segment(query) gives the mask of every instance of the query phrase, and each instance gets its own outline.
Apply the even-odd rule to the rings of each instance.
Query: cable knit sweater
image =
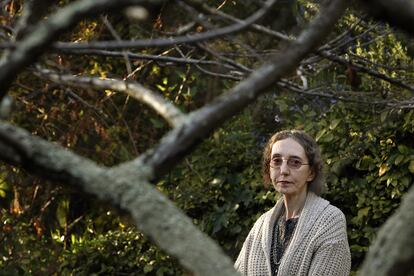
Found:
[[[277,275],[282,276],[317,275],[325,276],[350,275],[351,259],[346,230],[346,222],[344,214],[338,209],[325,200],[311,192],[308,192],[304,207],[298,221],[293,237],[282,258]],[[259,276],[271,275],[270,253],[272,240],[272,231],[274,223],[280,218],[284,210],[284,206],[283,199],[280,199],[273,208],[261,216],[256,222],[247,237],[235,264],[235,268],[243,275],[254,276]]]

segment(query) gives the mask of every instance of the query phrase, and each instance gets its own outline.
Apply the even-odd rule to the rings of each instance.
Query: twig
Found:
[[[65,83],[66,85],[86,87],[97,89],[111,89],[117,91],[126,93],[132,97],[146,104],[152,108],[166,120],[171,125],[175,127],[183,123],[185,117],[172,103],[165,101],[165,99],[146,88],[135,82],[119,80],[117,79],[103,79],[96,77],[84,77],[69,75],[61,75],[53,71],[45,69],[38,69],[38,74],[49,79],[50,80],[59,83]]]
[[[209,40],[238,32],[248,27],[266,14],[277,0],[267,0],[262,8],[257,11],[245,20],[239,20],[238,23],[229,26],[206,32],[189,36],[182,36],[171,38],[166,38],[150,39],[116,42],[118,41],[106,41],[83,43],[67,43],[61,42],[55,43],[54,47],[60,49],[120,49],[135,48],[133,49],[152,47],[163,47],[186,43],[194,43],[202,41]]]

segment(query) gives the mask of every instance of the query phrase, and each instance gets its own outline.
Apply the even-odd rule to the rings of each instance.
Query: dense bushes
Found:
[[[350,107],[341,103],[333,104],[327,112],[320,114],[311,106],[304,108],[294,116],[288,117],[289,111],[297,107],[285,99],[288,109],[279,111],[279,116],[292,119],[285,120],[283,126],[264,124],[248,110],[218,130],[176,168],[156,184],[158,188],[167,195],[192,218],[195,224],[217,241],[234,258],[237,254],[247,233],[257,217],[275,204],[275,194],[263,187],[260,172],[261,151],[270,133],[280,127],[287,128],[296,126],[305,130],[316,137],[321,147],[326,166],[328,192],[324,195],[335,205],[344,211],[348,222],[348,233],[352,253],[354,270],[358,268],[378,228],[398,206],[402,196],[411,185],[413,177],[414,140],[413,111],[395,111],[378,114],[379,121],[369,121],[366,113],[349,112]],[[75,230],[65,244],[51,240],[46,234],[37,240],[32,221],[20,219],[13,230],[14,238],[10,233],[2,238],[5,245],[24,240],[12,250],[20,257],[1,262],[13,274],[35,273],[47,270],[61,274],[127,274],[176,275],[185,273],[175,261],[161,252],[136,230],[129,227],[126,221],[103,216],[92,212],[86,224],[78,229],[94,229],[94,234]],[[262,106],[263,110],[272,115],[271,106]],[[24,254],[29,247],[32,254]],[[109,223],[113,226],[98,227]],[[13,216],[8,215],[11,223]],[[8,214],[3,212],[3,219]],[[318,120],[308,120],[313,117]]]
[[[141,275],[145,274],[156,275],[178,275],[183,273],[180,267],[174,260],[158,251],[155,247],[146,241],[141,234],[134,229],[127,228],[122,230],[109,231],[104,234],[99,234],[90,240],[86,240],[72,244],[71,248],[64,252],[59,270],[59,275]]]

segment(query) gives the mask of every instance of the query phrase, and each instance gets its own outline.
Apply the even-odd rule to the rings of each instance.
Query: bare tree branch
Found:
[[[306,90],[287,80],[283,79],[277,82],[278,86],[285,88],[293,92],[298,93],[303,95],[323,97],[345,102],[349,102],[366,105],[376,105],[391,109],[414,109],[414,99],[410,99],[405,101],[389,100],[379,100],[371,96],[378,95],[378,92],[369,92],[337,91],[333,91],[332,89],[324,87],[315,88],[308,90]]]
[[[368,74],[377,78],[381,79],[390,83],[408,90],[414,93],[414,86],[405,83],[397,79],[391,78],[386,75],[374,70],[360,66],[354,66],[357,70]],[[240,19],[216,10],[209,7],[203,2],[198,0],[182,0],[190,5],[197,8],[201,11],[211,14],[215,14],[221,16],[234,22],[239,22]],[[281,39],[285,41],[293,41],[295,38],[287,36],[263,26],[257,24],[253,24],[249,27],[255,30],[272,36]],[[340,64],[345,65],[350,62],[345,59],[340,57],[327,50],[327,45],[325,45],[316,51],[317,54],[327,59]],[[403,2],[403,0],[399,0],[399,2]],[[385,0],[382,1],[386,2]]]
[[[229,74],[224,74],[210,71],[205,69],[198,65],[195,65],[196,68],[200,71],[208,75],[215,77],[237,81],[243,80],[241,76],[236,76]]]
[[[212,8],[205,4],[205,2],[200,0],[181,0],[184,2],[202,12],[209,14],[217,15],[227,19],[233,22],[242,22],[242,20],[220,11],[217,9]],[[252,24],[251,27],[256,30],[269,34],[280,39],[288,41],[292,39],[288,36],[281,33],[262,26],[257,24]]]
[[[183,43],[194,43],[220,37],[238,32],[248,27],[266,14],[277,0],[267,0],[264,4],[262,8],[255,12],[255,13],[245,20],[241,20],[237,23],[230,26],[198,34],[194,34],[190,36],[182,36],[171,38],[148,39],[129,41],[124,41],[120,42],[114,41],[106,41],[82,43],[67,43],[59,42],[55,44],[55,48],[66,50],[71,49],[115,49],[136,48],[159,47],[170,46]]]
[[[171,103],[165,100],[164,98],[136,82],[117,79],[104,79],[96,77],[86,77],[70,75],[63,75],[47,69],[39,69],[38,71],[41,76],[45,77],[54,82],[77,87],[87,87],[95,89],[108,89],[125,93],[150,107],[165,119],[172,127],[176,127],[182,124],[185,119],[185,115]]]
[[[107,18],[106,16],[101,16],[101,19],[104,23],[107,28],[115,39],[117,42],[122,41],[121,37],[119,35]],[[132,71],[132,66],[126,51],[123,51],[123,59],[124,57],[127,73],[129,75],[130,75]]]
[[[0,158],[13,164],[21,166],[28,171],[55,181],[60,181],[65,183],[82,187],[85,191],[96,196],[102,200],[109,201],[130,213],[137,227],[150,237],[161,248],[171,255],[177,257],[182,265],[197,275],[237,275],[233,268],[232,261],[225,255],[220,247],[194,226],[191,220],[171,203],[169,199],[159,192],[148,180],[154,172],[151,168],[142,163],[130,170],[110,169],[98,165],[88,159],[79,156],[66,149],[31,135],[26,131],[4,122],[0,121]]]
[[[391,66],[387,64],[374,62],[367,58],[356,54],[350,53],[348,54],[353,58],[354,58],[359,61],[357,62],[360,63],[364,64],[367,66],[372,66],[386,69],[394,71],[403,71],[407,70],[412,71],[414,70],[414,65],[405,65]]]
[[[386,75],[374,70],[364,66],[354,63],[353,66],[357,71],[363,72],[375,77],[381,79],[390,83],[406,89],[412,92],[414,92],[414,86],[406,83],[398,79],[392,78]],[[346,65],[350,62],[328,51],[320,51],[319,54],[324,57],[339,64]]]
[[[328,1],[327,6],[323,6],[320,14],[312,23],[307,30],[303,31],[301,35],[287,47],[286,51],[273,58],[271,63],[265,65],[253,72],[248,78],[237,85],[227,93],[212,103],[190,114],[190,118],[181,126],[171,131],[154,150],[150,150],[144,155],[130,162],[125,163],[119,167],[132,168],[143,162],[152,166],[157,173],[156,177],[160,177],[170,169],[200,142],[204,138],[227,119],[236,114],[278,81],[284,75],[295,69],[303,58],[323,40],[340,17],[344,11],[346,1],[340,0]]]
[[[358,22],[354,23],[350,28],[330,41],[329,41],[319,48],[319,50],[332,50],[333,47],[337,48],[338,47],[343,44],[341,44],[344,39],[345,39],[347,40],[346,42],[348,43],[348,39],[346,39],[350,34],[351,32],[355,30],[355,27],[359,26],[362,21],[362,19],[359,19]],[[338,44],[339,42],[339,46]]]
[[[359,272],[359,275],[370,276],[411,275],[414,259],[414,214],[413,210],[414,206],[414,187],[413,185],[404,197],[400,206],[396,212],[391,216],[381,228],[376,239],[370,247],[370,249]]]
[[[164,62],[169,64],[173,63],[178,64],[188,64],[211,65],[218,65],[223,66],[223,64],[219,62],[215,61],[199,59],[187,58],[180,58],[176,57],[155,55],[143,54],[138,54],[127,51],[125,52],[113,51],[101,50],[90,49],[78,50],[63,50],[57,49],[57,52],[62,53],[72,54],[79,55],[97,55],[111,57],[123,57],[125,53],[129,59],[136,60],[144,60]],[[228,68],[233,68],[232,66]]]
[[[98,14],[112,9],[116,7],[120,8],[134,4],[138,4],[148,2],[143,0],[78,0],[57,11],[48,18],[48,20],[41,22],[21,41],[17,44],[14,50],[0,61],[0,100],[5,96],[11,84],[17,75],[25,66],[29,65],[37,59],[52,43],[59,35],[68,30],[77,23],[80,19]]]
[[[236,68],[241,70],[243,72],[247,72],[251,73],[253,71],[240,63],[237,63],[232,60],[222,56],[218,53],[215,52],[207,46],[200,43],[198,43],[197,46],[213,56],[220,60],[224,61],[225,63],[230,65]]]

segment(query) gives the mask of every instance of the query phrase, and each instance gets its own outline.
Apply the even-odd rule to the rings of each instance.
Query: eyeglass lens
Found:
[[[288,159],[287,160],[287,166],[292,169],[299,169],[303,164],[304,163],[300,160],[296,158],[290,158]],[[281,166],[282,166],[284,158],[275,158],[271,160],[270,165],[271,167],[275,167],[277,168]]]

